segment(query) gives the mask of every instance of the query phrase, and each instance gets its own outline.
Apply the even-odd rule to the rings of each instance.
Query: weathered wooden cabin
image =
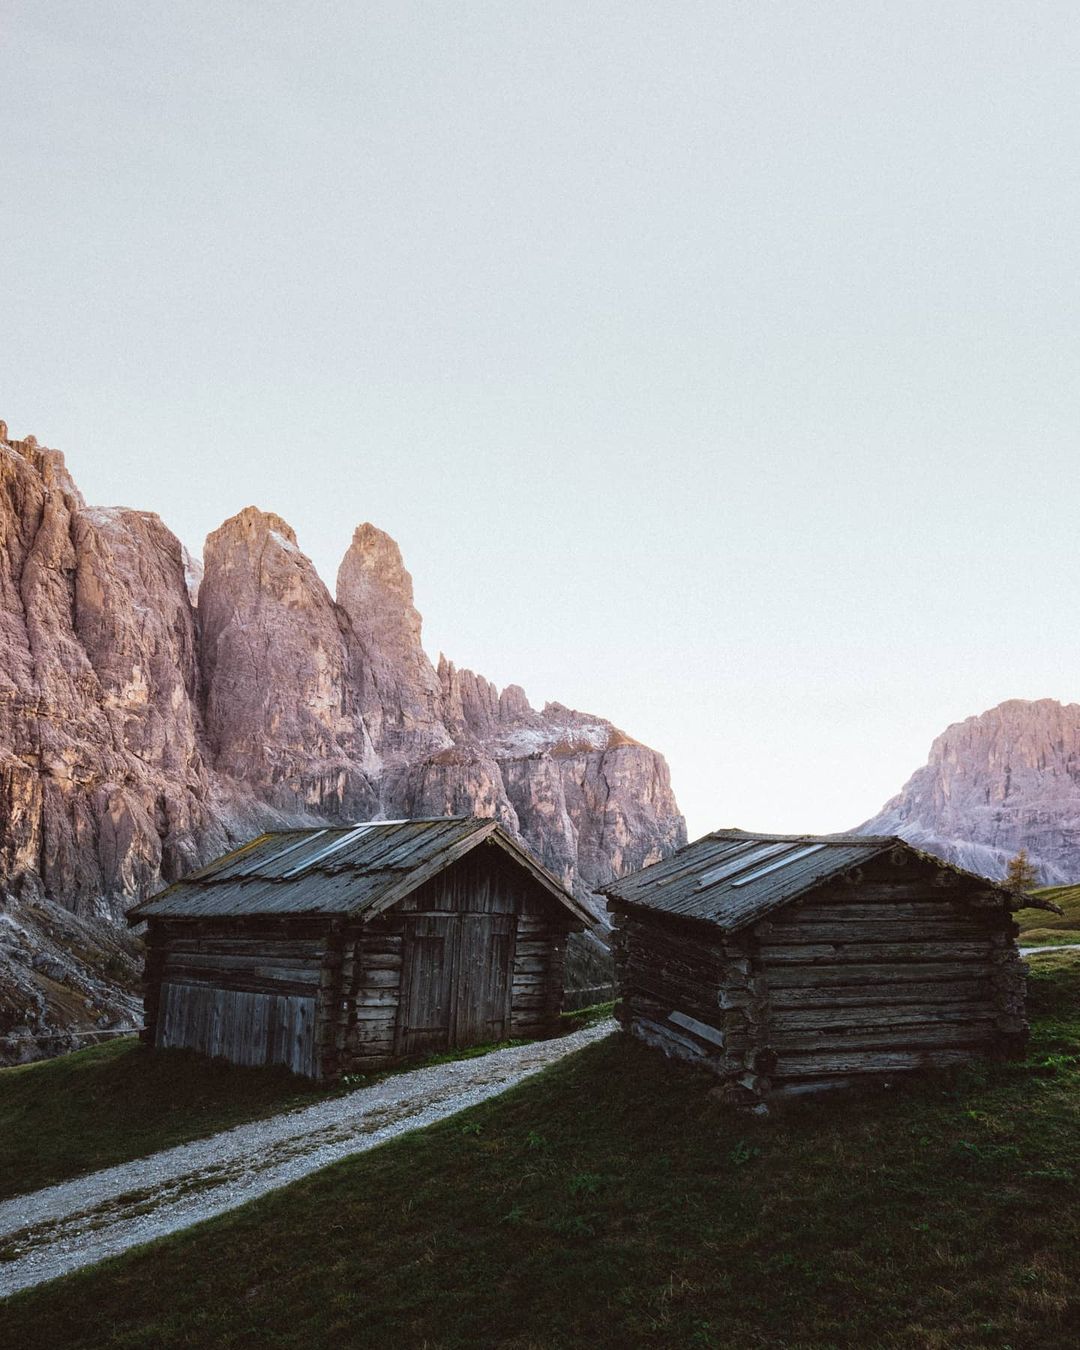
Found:
[[[959,1064],[981,1055],[1006,1056],[1019,1053],[1026,1039],[1024,971],[1017,952],[1012,911],[1026,902],[1011,891],[928,856],[895,837],[760,835],[722,829],[610,887],[606,892],[614,926],[614,952],[622,1023],[642,1040],[718,1074],[733,1101],[753,1105],[771,1098],[927,1067]]]
[[[247,1065],[280,1063],[315,1079],[381,1067],[430,1051],[550,1033],[556,1028],[563,997],[563,963],[567,934],[588,922],[587,912],[548,872],[490,819],[440,818],[264,834],[130,910],[129,923],[147,922],[144,1040],[157,1047],[184,1047]]]

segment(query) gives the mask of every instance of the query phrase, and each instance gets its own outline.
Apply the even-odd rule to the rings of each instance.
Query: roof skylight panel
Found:
[[[786,842],[763,845],[740,853],[738,857],[728,861],[703,873],[698,881],[696,889],[704,889],[736,875],[751,866],[790,848],[790,844]]]
[[[376,821],[363,823],[354,827],[312,856],[303,859],[293,867],[281,874],[283,878],[288,879],[296,876],[319,863],[346,846],[368,830],[393,822]]]
[[[790,865],[795,862],[814,854],[827,847],[825,843],[818,843],[797,850],[793,853],[788,854],[733,880],[731,884],[734,888],[744,886],[767,875]]]
[[[318,831],[313,834],[305,833],[302,838],[278,850],[266,857],[258,857],[239,868],[233,873],[233,877],[245,877],[256,873],[261,869],[287,856],[305,845],[309,845],[316,839],[328,832],[324,829]]]

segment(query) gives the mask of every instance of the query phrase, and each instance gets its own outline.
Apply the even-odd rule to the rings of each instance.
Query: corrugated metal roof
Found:
[[[841,874],[894,847],[911,847],[892,836],[793,836],[749,834],[735,830],[721,830],[693,842],[666,859],[620,880],[605,889],[609,898],[679,916],[708,921],[730,931],[735,931],[829,878]]]
[[[500,830],[495,821],[464,816],[424,820],[367,822],[353,826],[265,833],[128,911],[129,923],[155,917],[197,918],[269,915],[354,915],[378,906],[381,900],[396,901],[488,838],[497,844],[581,919],[589,917],[550,873]]]

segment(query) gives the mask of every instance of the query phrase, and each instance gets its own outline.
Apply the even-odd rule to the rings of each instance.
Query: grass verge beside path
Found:
[[[0,1200],[201,1138],[236,1125],[311,1104],[330,1094],[368,1085],[387,1075],[351,1076],[340,1086],[323,1088],[282,1068],[244,1069],[183,1051],[148,1051],[133,1036],[26,1066],[0,1070]],[[609,1004],[563,1016],[564,1029],[570,1031],[610,1014]],[[391,1072],[396,1073],[434,1063],[483,1054],[496,1047],[485,1046],[433,1056]]]
[[[558,1347],[878,1347],[1074,1347],[1080,1318],[1080,956],[1054,953],[1032,959],[1031,1004],[1034,1032],[1029,1058],[791,1106],[762,1121],[717,1105],[702,1080],[625,1037],[610,1038],[478,1108],[328,1169],[222,1218],[0,1304],[0,1342],[25,1347],[425,1347],[429,1350]]]
[[[241,1069],[183,1051],[150,1052],[132,1036],[53,1059],[0,1071],[0,1198],[6,1198],[155,1152],[241,1123],[315,1101],[321,1094],[317,1087],[283,1069]]]

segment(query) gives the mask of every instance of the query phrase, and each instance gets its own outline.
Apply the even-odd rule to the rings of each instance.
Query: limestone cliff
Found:
[[[551,703],[535,711],[517,685],[503,690],[443,659],[436,670],[424,651],[411,580],[394,541],[370,524],[360,525],[341,564],[333,599],[282,518],[249,506],[209,536],[202,565],[192,559],[157,516],[136,510],[87,508],[57,452],[10,438],[0,422],[0,958],[21,994],[0,1005],[0,1059],[29,1055],[57,1026],[76,1027],[80,1006],[90,1027],[130,1018],[130,950],[106,936],[132,901],[266,827],[296,822],[465,813],[496,816],[584,898],[607,880],[677,848],[686,838],[663,758],[602,720]],[[104,952],[95,975],[70,959],[71,991],[56,990],[65,942],[74,950]],[[35,970],[31,957],[48,945],[51,976]]]
[[[1046,884],[1074,882],[1080,877],[1080,706],[1046,699],[1036,701],[1010,700],[982,714],[953,725],[934,741],[927,762],[862,830],[872,833],[894,833],[968,868],[994,878],[1003,877],[1008,860],[1026,847]]]
[[[187,597],[180,544],[155,515],[122,509],[106,511],[86,508],[56,452],[0,437],[0,774],[0,881],[30,885],[79,914],[120,913],[123,898],[183,872],[228,838],[209,809],[210,777],[199,734],[197,638],[194,613]]]
[[[228,797],[247,792],[289,817],[369,818],[377,807],[377,792],[371,781],[376,768],[371,744],[349,675],[348,627],[308,558],[299,550],[292,528],[278,516],[247,507],[207,538],[198,609],[208,751]]]

